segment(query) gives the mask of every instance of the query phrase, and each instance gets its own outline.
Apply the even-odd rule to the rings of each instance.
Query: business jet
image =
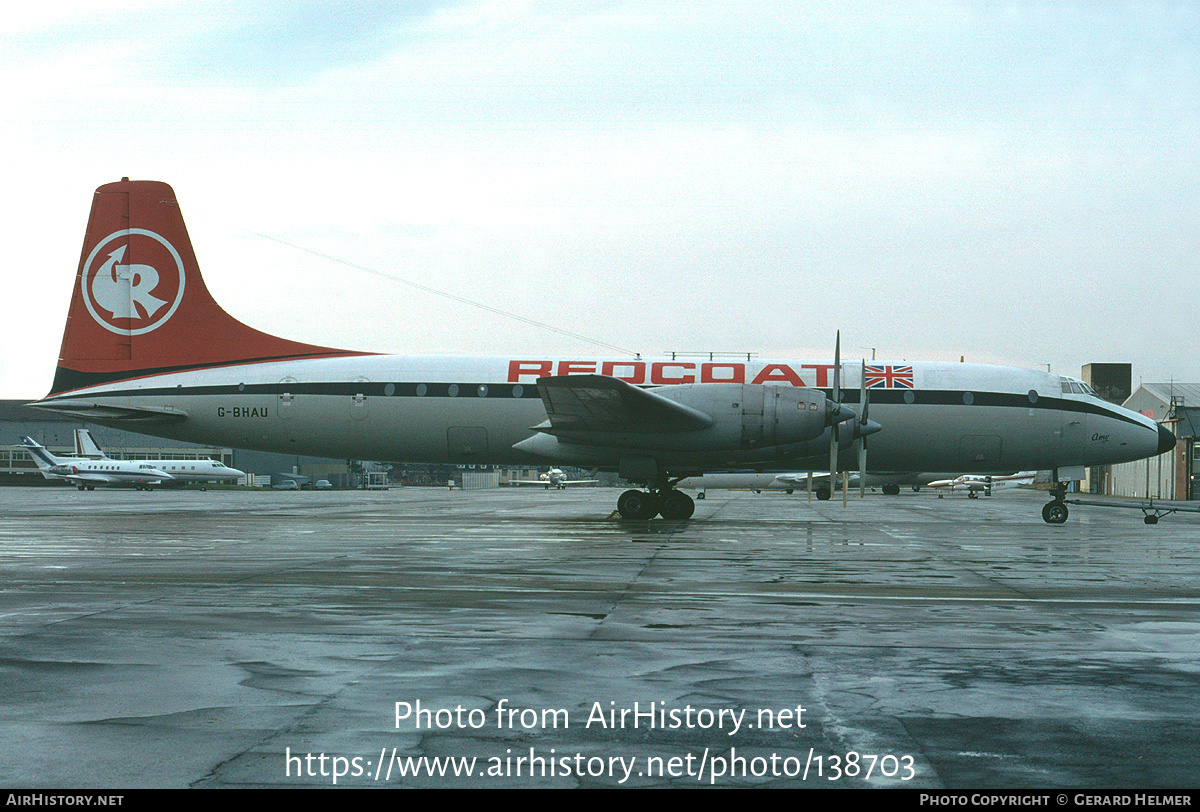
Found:
[[[560,468],[551,468],[550,470],[540,475],[538,480],[516,480],[511,484],[518,485],[541,485],[547,490],[551,488],[560,489],[565,489],[569,486],[580,485],[590,485],[598,483],[597,479],[570,480]]]
[[[980,494],[991,495],[993,491],[1022,486],[1032,485],[1037,475],[1037,471],[1025,471],[1007,475],[964,475],[950,479],[935,480],[929,483],[929,487],[942,492],[951,491],[965,492],[969,498],[977,498]]]
[[[171,484],[203,483],[226,481],[235,481],[245,476],[244,472],[210,459],[147,459],[141,461],[156,469],[168,472],[171,476]],[[75,429],[75,448],[77,457],[98,460],[111,460],[98,445],[87,429]]]
[[[43,446],[26,436],[21,436],[22,445],[34,459],[45,479],[62,479],[72,482],[80,490],[94,490],[96,486],[133,486],[140,490],[152,490],[154,486],[171,480],[173,476],[144,461],[124,461],[83,457],[58,457],[52,454]]]
[[[532,352],[500,357],[388,356],[307,344],[262,333],[228,316],[206,289],[173,189],[161,182],[122,179],[95,192],[54,383],[37,407],[92,422],[202,444],[328,457],[439,463],[573,466],[614,472],[643,488],[624,491],[616,506],[625,519],[687,519],[695,511],[692,498],[675,488],[680,479],[713,471],[756,469],[841,470],[863,460],[869,443],[873,470],[983,472],[1020,469],[1054,470],[1057,484],[1042,517],[1053,524],[1067,520],[1064,483],[1085,466],[1134,460],[1162,452],[1176,439],[1151,419],[1102,401],[1079,382],[1041,372],[978,364],[867,362],[842,366],[836,343],[833,360],[808,361],[547,357]]]

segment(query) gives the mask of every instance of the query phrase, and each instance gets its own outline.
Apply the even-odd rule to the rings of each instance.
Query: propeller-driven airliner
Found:
[[[1105,402],[1075,382],[1044,372],[965,363],[842,362],[837,349],[832,360],[710,360],[550,357],[534,352],[498,357],[390,356],[301,343],[260,332],[227,315],[206,289],[174,192],[165,182],[120,180],[95,192],[54,382],[48,395],[33,405],[95,423],[188,442],[327,457],[434,463],[573,466],[613,472],[642,487],[622,493],[617,510],[629,519],[687,519],[694,513],[693,499],[675,487],[682,478],[716,470],[838,470],[864,461],[870,441],[870,470],[987,472],[1023,469],[1051,470],[1065,481],[1081,466],[1121,462],[1160,453],[1175,443],[1175,437],[1148,418]],[[1059,485],[1042,515],[1050,523],[1066,521],[1065,488]]]

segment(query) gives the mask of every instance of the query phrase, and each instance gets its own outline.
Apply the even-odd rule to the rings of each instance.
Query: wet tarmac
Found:
[[[383,492],[105,491],[9,487],[0,493],[0,785],[48,788],[469,786],[473,787],[720,786],[975,788],[1193,788],[1200,773],[1200,725],[1194,712],[1200,679],[1200,516],[1174,516],[1148,528],[1138,512],[1076,508],[1065,526],[1043,524],[1040,493],[1008,492],[976,501],[917,492],[811,504],[801,495],[709,491],[690,522],[608,520],[617,490],[453,492],[419,488]]]

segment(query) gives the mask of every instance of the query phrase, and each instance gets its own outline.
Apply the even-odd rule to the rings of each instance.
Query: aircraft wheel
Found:
[[[623,518],[643,520],[651,519],[658,513],[659,501],[655,495],[648,492],[636,490],[630,490],[623,493],[618,500],[617,509]]]
[[[913,484],[915,485],[912,485],[912,491],[915,493],[920,492],[921,488],[921,486],[917,484]]]
[[[794,489],[790,488],[786,489],[786,494],[790,495],[794,493]]]
[[[1159,517],[1155,515],[1146,515],[1144,518],[1144,523],[1147,525],[1155,525],[1159,522]]]
[[[85,486],[81,484],[77,485],[77,489],[81,492],[85,490]]]
[[[1048,503],[1042,508],[1042,516],[1045,522],[1051,524],[1062,524],[1067,520],[1069,513],[1067,507],[1063,502],[1055,500]]]
[[[698,500],[702,500],[706,498],[706,492],[702,491],[701,491],[697,493],[696,499]]]
[[[816,491],[816,495],[819,501],[828,501],[831,497],[831,492],[829,488],[825,487],[819,487]]]
[[[664,519],[673,520],[685,520],[691,518],[695,509],[694,501],[686,494],[676,490],[671,490],[662,497],[659,511]]]
[[[900,491],[900,485],[882,485],[882,490],[885,495],[899,495]]]
[[[761,494],[761,489],[756,489],[755,488],[754,493],[759,494]]]
[[[978,498],[978,493],[975,491],[969,491],[968,494],[968,498],[970,499],[974,499]]]

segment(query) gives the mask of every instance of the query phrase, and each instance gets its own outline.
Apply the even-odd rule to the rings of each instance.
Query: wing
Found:
[[[566,432],[606,433],[647,432],[686,432],[703,430],[714,425],[709,415],[615,378],[595,374],[587,375],[554,376],[539,378],[537,383],[549,420],[536,429],[551,434]]]

